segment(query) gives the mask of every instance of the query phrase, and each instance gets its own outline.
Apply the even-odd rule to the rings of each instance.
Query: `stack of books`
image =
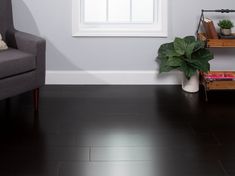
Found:
[[[215,72],[212,71],[208,73],[203,73],[203,77],[207,80],[212,81],[235,81],[235,72],[227,71],[220,71],[222,72],[214,71]]]

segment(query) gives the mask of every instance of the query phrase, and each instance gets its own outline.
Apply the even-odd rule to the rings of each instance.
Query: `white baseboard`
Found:
[[[159,75],[157,71],[47,71],[46,74],[46,84],[49,85],[176,85],[181,84],[181,80],[182,74],[179,72],[173,72]]]

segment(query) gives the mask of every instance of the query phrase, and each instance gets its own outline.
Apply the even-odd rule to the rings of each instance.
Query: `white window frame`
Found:
[[[168,0],[154,0],[155,2],[155,7],[154,7],[158,13],[154,15],[154,22],[151,24],[107,24],[109,25],[101,24],[86,24],[81,21],[83,21],[82,16],[83,9],[81,4],[82,0],[72,0],[72,36],[76,37],[83,36],[98,36],[96,37],[103,36],[107,36],[107,37],[111,36],[136,37],[167,37],[168,33]]]

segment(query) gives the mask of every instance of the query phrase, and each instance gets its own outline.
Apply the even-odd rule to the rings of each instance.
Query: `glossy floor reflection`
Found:
[[[40,109],[39,114],[33,114],[32,95],[28,93],[0,102],[0,176],[190,176],[231,176],[235,175],[235,96],[235,92],[209,92],[209,103],[204,102],[203,92],[195,94],[184,93],[179,86],[47,86],[41,89]]]

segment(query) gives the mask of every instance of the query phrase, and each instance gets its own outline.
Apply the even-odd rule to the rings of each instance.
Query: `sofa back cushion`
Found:
[[[12,5],[11,0],[0,0],[0,32],[2,35],[4,41],[5,39],[5,34],[8,29],[12,29],[14,28],[13,25],[12,7]]]

